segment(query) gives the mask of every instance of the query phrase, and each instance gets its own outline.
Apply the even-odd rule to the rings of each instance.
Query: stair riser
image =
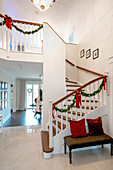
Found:
[[[73,102],[70,101],[68,101],[68,105],[69,105]],[[92,101],[91,104],[92,108],[94,105],[94,103]],[[86,102],[86,106],[89,106],[89,102]],[[82,102],[83,107],[85,104],[85,102]],[[98,106],[98,103],[95,103],[95,106]]]
[[[79,88],[79,86],[77,87],[66,87],[66,90],[75,90]]]

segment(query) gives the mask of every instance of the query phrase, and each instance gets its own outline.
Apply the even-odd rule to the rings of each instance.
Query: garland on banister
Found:
[[[4,18],[4,21],[0,22],[0,26],[1,26],[6,24],[7,28],[12,30],[12,26],[13,27],[18,31],[24,34],[29,34],[27,35],[32,34],[33,34],[37,32],[44,27],[42,26],[44,25],[41,25],[36,29],[32,31],[24,31],[16,26],[13,22],[10,16],[9,18],[7,15],[4,16],[7,18]]]
[[[108,77],[104,76],[103,80],[98,89],[99,90],[97,90],[92,93],[86,93],[82,91],[78,91],[77,89],[76,95],[74,97],[73,101],[66,109],[62,109],[61,107],[61,109],[57,107],[54,105],[53,106],[53,111],[55,109],[57,111],[62,112],[66,112],[70,110],[70,109],[74,107],[74,106],[76,102],[76,107],[79,108],[80,107],[79,104],[81,105],[81,95],[86,97],[90,97],[94,96],[99,93],[100,93],[100,92],[104,86],[104,91],[105,89],[105,82],[107,82],[107,78]]]

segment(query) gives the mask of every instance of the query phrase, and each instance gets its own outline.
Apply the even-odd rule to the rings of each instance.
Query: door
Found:
[[[39,85],[37,84],[30,83],[32,84],[27,84],[26,92],[27,92],[26,98],[28,98],[26,100],[27,104],[26,102],[27,108],[35,108],[36,107],[35,98],[37,98],[39,94],[38,92],[39,90]]]

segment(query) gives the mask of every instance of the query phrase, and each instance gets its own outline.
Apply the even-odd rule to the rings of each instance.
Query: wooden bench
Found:
[[[64,152],[66,155],[66,144],[69,148],[69,156],[70,164],[72,164],[72,156],[71,152],[73,148],[74,149],[86,147],[100,145],[102,145],[102,149],[103,148],[103,144],[109,144],[110,142],[111,146],[111,156],[113,155],[112,150],[113,139],[111,137],[104,133],[103,135],[93,136],[89,136],[78,138],[73,138],[70,136],[65,136],[64,139]]]

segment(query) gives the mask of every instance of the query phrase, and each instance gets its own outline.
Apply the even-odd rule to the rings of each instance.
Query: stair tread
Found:
[[[76,115],[76,112],[74,111],[72,111],[73,116],[74,115]],[[77,116],[80,116],[80,112],[77,112]],[[68,111],[69,115],[70,113],[71,115],[71,111]],[[86,113],[82,113],[82,116],[86,115],[84,114]]]
[[[58,121],[58,128],[61,129],[61,122]],[[67,125],[63,124],[63,130],[67,127],[65,126]],[[56,126],[56,120],[55,120],[53,122]]]
[[[72,119],[69,117],[67,117],[67,120],[70,121]],[[66,120],[66,116],[63,116],[63,120]],[[57,115],[59,116],[57,117],[61,119],[61,115]],[[76,121],[75,120],[74,117],[72,120]]]
[[[85,106],[82,106],[82,109],[85,109]],[[89,106],[86,106],[86,109],[89,109]],[[93,106],[91,106],[91,110],[93,110]],[[97,106],[94,107],[97,108]],[[71,105],[66,105],[69,106]],[[77,106],[72,106],[75,107]],[[66,106],[65,104],[64,106]]]
[[[66,82],[71,83],[77,84],[77,82],[68,80],[66,80]]]
[[[81,85],[77,84],[75,85],[66,85],[66,87],[81,87]]]
[[[53,151],[53,148],[49,148],[49,132],[47,131],[43,131],[42,129],[41,133],[42,145],[43,152],[49,153]]]

